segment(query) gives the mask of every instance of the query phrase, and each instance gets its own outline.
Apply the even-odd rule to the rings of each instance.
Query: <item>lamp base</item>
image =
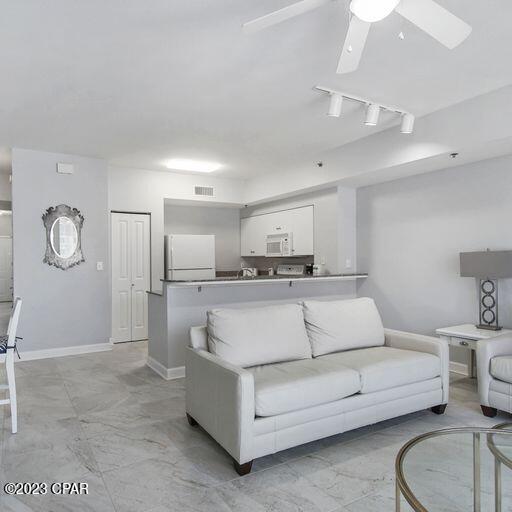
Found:
[[[500,326],[495,326],[497,325],[492,326],[480,324],[476,324],[475,326],[479,329],[489,330],[493,331],[497,331],[502,330],[502,327]]]

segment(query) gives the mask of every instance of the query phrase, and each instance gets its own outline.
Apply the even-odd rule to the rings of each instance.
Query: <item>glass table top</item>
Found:
[[[428,433],[415,438],[402,447],[396,461],[397,494],[397,511],[446,512],[472,511],[479,512],[512,512],[512,423],[497,426],[492,429],[467,427],[441,430]],[[400,496],[401,507],[398,503]]]

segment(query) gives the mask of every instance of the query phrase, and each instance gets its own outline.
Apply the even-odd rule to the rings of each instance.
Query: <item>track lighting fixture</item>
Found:
[[[366,112],[364,124],[368,126],[377,126],[381,110],[397,114],[401,117],[401,133],[406,134],[412,133],[414,128],[415,116],[410,113],[400,109],[386,105],[380,104],[373,101],[356,96],[351,94],[345,93],[321,86],[315,86],[316,90],[329,94],[330,102],[327,115],[331,117],[340,117],[343,103],[348,100],[360,103],[366,106]]]
[[[370,126],[376,126],[378,122],[380,113],[380,105],[373,103],[369,103],[367,107],[365,122],[365,125]]]
[[[342,106],[343,100],[343,96],[340,95],[336,93],[333,93],[330,95],[331,97],[329,109],[327,115],[330,117],[339,117],[341,113]]]
[[[401,133],[405,134],[409,134],[413,132],[415,118],[412,114],[408,113],[404,113],[403,115],[402,113],[401,128]]]

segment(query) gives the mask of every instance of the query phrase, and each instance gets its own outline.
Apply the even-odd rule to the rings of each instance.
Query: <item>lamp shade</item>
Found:
[[[475,252],[466,252],[460,253],[460,273],[461,277],[473,277],[483,279],[496,279],[512,277],[512,251],[479,251]]]

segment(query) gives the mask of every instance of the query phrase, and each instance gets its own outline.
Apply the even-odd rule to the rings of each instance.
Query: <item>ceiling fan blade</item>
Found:
[[[443,7],[432,0],[402,0],[395,9],[402,16],[448,48],[453,49],[465,40],[472,31],[472,27]]]
[[[302,0],[298,2],[266,15],[245,23],[242,25],[243,29],[246,33],[252,33],[266,28],[315,9],[333,0]]]
[[[354,71],[358,68],[362,53],[364,49],[371,23],[366,22],[361,20],[355,16],[352,16],[340,58],[338,63],[337,72],[339,74],[348,73]]]

